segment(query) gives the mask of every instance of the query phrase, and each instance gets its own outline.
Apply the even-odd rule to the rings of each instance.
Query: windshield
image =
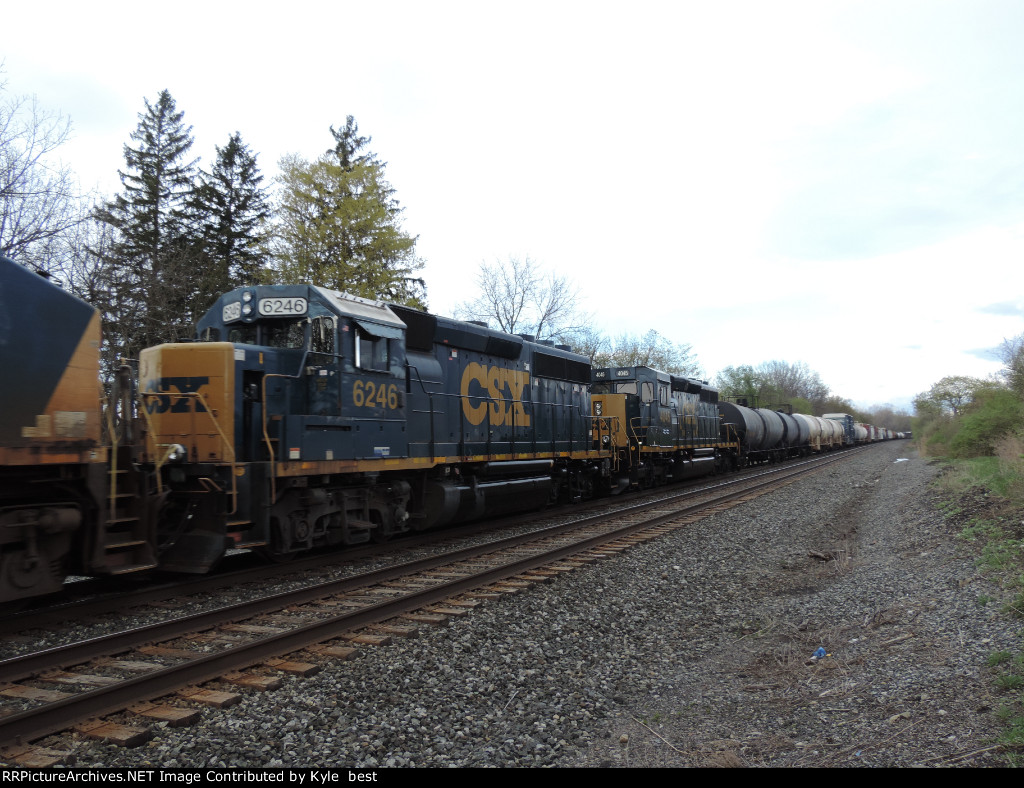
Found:
[[[263,338],[265,346],[284,348],[299,348],[304,347],[305,341],[304,331],[305,319],[296,321],[285,322],[277,321],[263,323]]]

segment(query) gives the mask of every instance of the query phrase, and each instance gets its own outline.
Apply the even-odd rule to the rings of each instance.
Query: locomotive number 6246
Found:
[[[385,408],[393,410],[398,408],[399,402],[397,385],[393,384],[376,384],[372,381],[357,380],[353,386],[353,404],[357,407],[374,407]]]
[[[271,316],[279,316],[302,315],[306,314],[308,307],[306,298],[297,297],[291,298],[275,297],[263,298],[259,300],[258,307],[260,315]]]

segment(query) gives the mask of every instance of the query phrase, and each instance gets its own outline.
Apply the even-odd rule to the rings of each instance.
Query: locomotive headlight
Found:
[[[253,310],[251,303],[247,303],[242,306],[242,311],[244,315],[251,315]]]
[[[179,464],[184,462],[188,456],[188,452],[186,448],[180,444],[173,444],[168,448],[165,461],[170,463]]]
[[[610,443],[610,436],[605,434],[602,438],[602,444],[607,447]]]
[[[250,291],[245,291],[242,296],[243,301],[247,303],[252,301],[253,297],[253,293]]]
[[[603,402],[599,401],[594,403],[594,414],[597,416],[601,416],[603,411]]]

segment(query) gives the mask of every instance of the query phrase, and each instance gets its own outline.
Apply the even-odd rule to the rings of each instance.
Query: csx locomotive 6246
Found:
[[[227,294],[197,323],[198,342],[164,345],[144,350],[139,361],[140,396],[148,433],[140,459],[169,493],[160,522],[162,566],[181,571],[205,571],[223,554],[226,536],[232,545],[257,548],[279,558],[324,545],[353,544],[490,515],[538,508],[559,496],[569,499],[589,496],[614,484],[611,452],[593,434],[601,428],[590,414],[589,361],[563,347],[312,286],[263,286],[237,289]]]

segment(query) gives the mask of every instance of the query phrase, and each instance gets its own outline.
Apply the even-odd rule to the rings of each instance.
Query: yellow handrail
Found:
[[[236,453],[232,444],[227,438],[213,412],[207,405],[205,398],[198,392],[140,391],[141,398],[166,396],[179,397],[193,397],[197,399],[203,410],[210,418],[220,438],[226,456],[231,468],[231,493],[233,504],[231,509],[226,514],[231,515],[238,511],[237,477],[235,472],[237,467]],[[147,421],[149,440],[152,440],[154,458],[158,457],[158,449],[162,447],[167,449],[161,459],[154,459],[157,481],[158,493],[162,493],[161,470],[166,463],[174,444],[160,444],[156,442],[156,436],[148,409],[143,406],[141,409]],[[191,413],[194,420],[196,410],[192,409]]]

